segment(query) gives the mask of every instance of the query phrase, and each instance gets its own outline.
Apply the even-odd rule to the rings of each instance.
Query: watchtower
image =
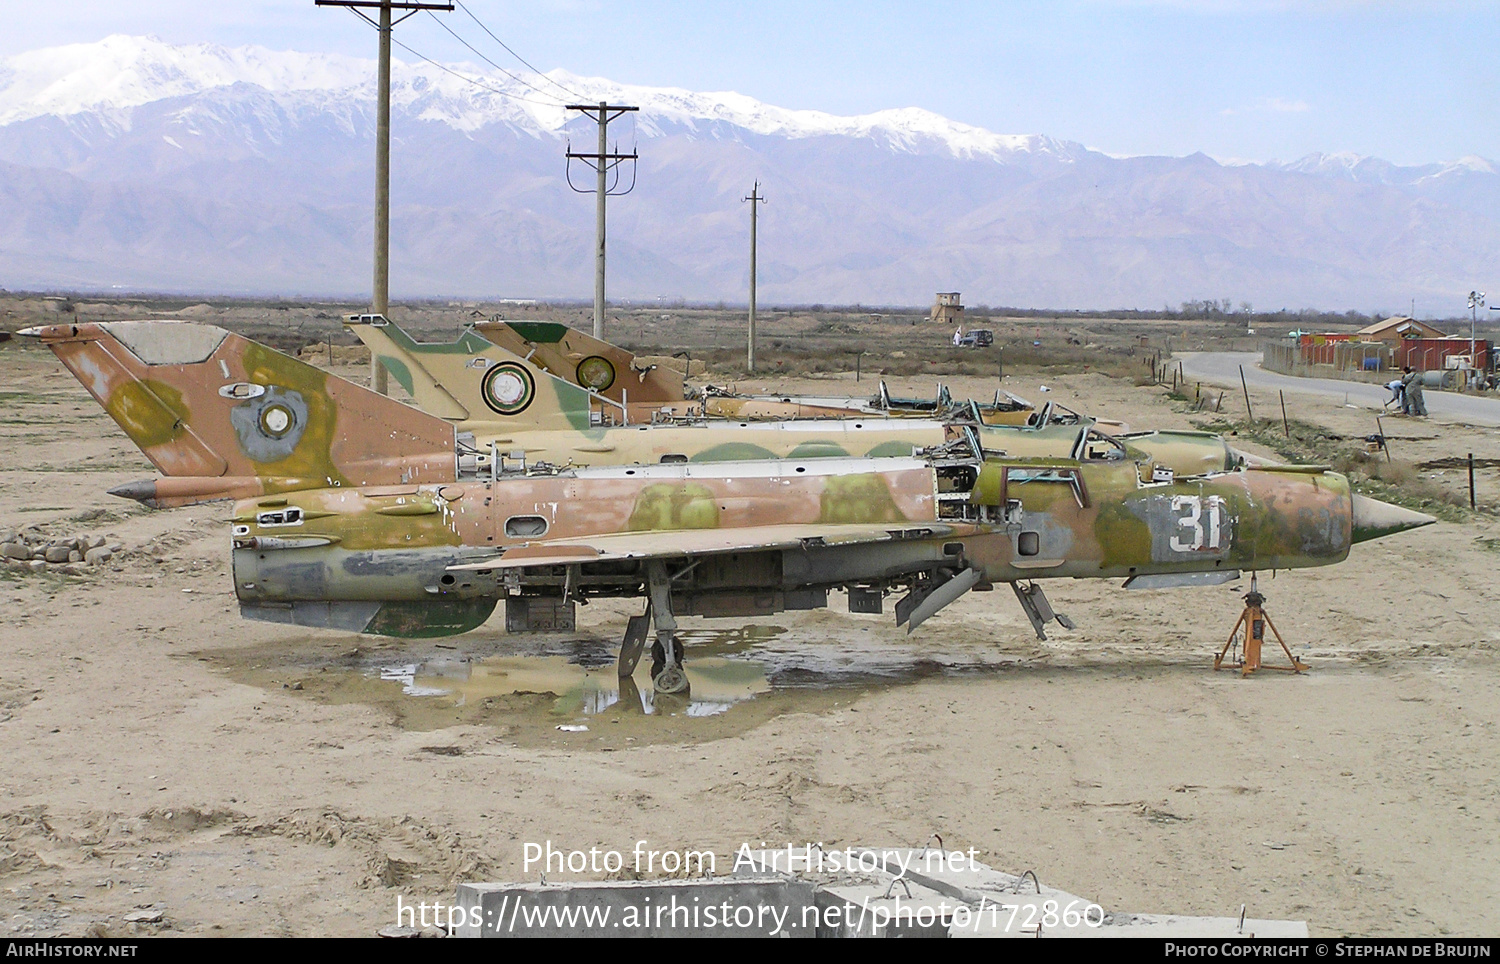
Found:
[[[946,325],[962,325],[964,318],[960,292],[939,292],[930,313],[930,319],[935,322]]]

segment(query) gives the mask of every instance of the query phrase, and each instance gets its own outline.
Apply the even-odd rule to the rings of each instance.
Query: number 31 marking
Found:
[[[1172,550],[1178,552],[1221,549],[1223,499],[1218,496],[1210,496],[1206,499],[1193,495],[1181,495],[1172,497],[1171,506],[1173,513],[1184,513],[1177,520],[1178,531],[1173,534],[1169,543]]]

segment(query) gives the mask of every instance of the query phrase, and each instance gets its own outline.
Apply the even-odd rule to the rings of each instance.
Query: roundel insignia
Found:
[[[261,428],[270,437],[279,439],[285,436],[295,425],[295,417],[291,409],[282,404],[271,404],[263,408],[259,419]]]
[[[484,376],[482,384],[483,400],[492,410],[502,415],[515,415],[525,410],[535,398],[535,386],[532,376],[523,366],[510,362],[502,362],[490,368]]]
[[[579,384],[586,388],[596,392],[602,392],[608,389],[614,382],[616,375],[615,367],[608,359],[597,355],[584,358],[578,365],[576,371]]]

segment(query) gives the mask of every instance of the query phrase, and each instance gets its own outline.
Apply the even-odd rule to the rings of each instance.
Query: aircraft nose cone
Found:
[[[1434,517],[1356,494],[1352,496],[1352,543],[1367,541],[1423,526],[1437,521]]]

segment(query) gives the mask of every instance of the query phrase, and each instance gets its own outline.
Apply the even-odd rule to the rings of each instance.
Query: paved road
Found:
[[[1199,353],[1176,353],[1174,359],[1181,360],[1187,381],[1210,381],[1224,386],[1238,387],[1242,364],[1246,380],[1250,386],[1341,398],[1347,396],[1350,403],[1379,409],[1391,395],[1383,386],[1360,382],[1288,376],[1260,369],[1260,353],[1203,352]],[[1437,391],[1429,388],[1424,390],[1424,398],[1429,414],[1449,420],[1490,427],[1500,427],[1500,399]]]

